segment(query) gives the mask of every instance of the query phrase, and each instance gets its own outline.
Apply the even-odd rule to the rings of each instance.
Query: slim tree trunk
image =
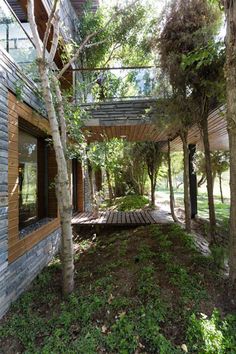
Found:
[[[72,230],[71,224],[72,210],[72,205],[69,180],[67,169],[67,165],[60,136],[59,127],[54,107],[50,84],[49,77],[49,72],[47,66],[43,60],[38,59],[38,63],[42,84],[43,96],[44,98],[50,124],[52,137],[56,157],[58,172],[57,170],[56,189],[61,226],[62,238],[61,256],[62,262],[63,288],[63,293],[68,294],[72,292],[74,288],[74,268]]]
[[[229,248],[229,273],[230,281],[233,291],[233,295],[236,296],[236,152],[236,81],[236,63],[235,59],[236,55],[236,1],[227,1],[225,0],[224,3],[227,27],[226,42],[226,63],[225,68],[227,99],[227,120],[229,139],[230,161],[230,194],[231,198],[230,203],[230,225]]]
[[[156,185],[154,181],[154,177],[152,178],[151,187],[151,204],[154,208],[155,204],[155,187]]]
[[[155,189],[156,185],[154,173],[153,175],[152,171],[149,171],[148,173],[150,181],[151,187],[151,197],[150,206],[154,207],[155,205]]]
[[[213,192],[213,178],[211,162],[210,147],[209,143],[208,126],[208,114],[206,114],[201,120],[201,126],[203,138],[204,147],[205,159],[205,163],[206,175],[207,183],[208,203],[209,211],[210,231],[210,235],[211,243],[215,243],[216,222],[215,213],[214,199]]]
[[[170,147],[170,141],[168,140],[168,175],[169,186],[170,196],[170,205],[171,213],[172,217],[175,222],[178,222],[178,218],[176,217],[175,210],[175,204],[174,193],[172,181],[172,173],[171,164]]]
[[[110,173],[108,170],[109,169],[106,169],[106,173],[108,186],[109,196],[109,201],[111,205],[112,203],[113,197],[113,193],[111,184]]]
[[[188,134],[186,130],[181,133],[182,144],[183,143],[184,163],[184,179],[183,177],[184,183],[184,197],[185,217],[185,227],[187,232],[191,232],[191,221],[190,202],[190,196],[189,177],[189,153],[187,139]]]
[[[223,189],[222,188],[222,177],[221,172],[218,176],[219,177],[219,181],[220,193],[221,197],[221,201],[224,205]]]

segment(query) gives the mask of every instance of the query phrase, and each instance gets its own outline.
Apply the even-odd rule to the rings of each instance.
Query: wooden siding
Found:
[[[10,263],[15,260],[29,250],[36,244],[59,227],[59,219],[57,218],[28,235],[22,239],[19,238],[19,211],[18,188],[18,140],[19,118],[20,117],[33,125],[47,133],[49,132],[49,124],[47,120],[41,117],[29,107],[25,104],[17,101],[15,96],[9,92],[8,97],[8,113],[9,119],[8,123],[9,135],[9,148],[8,152],[9,156],[8,179],[8,193],[9,197],[8,214],[8,259]]]
[[[55,153],[51,146],[48,149],[48,216],[51,217],[56,217],[58,212],[57,202],[56,198],[55,187],[54,181],[57,174],[57,169]]]
[[[95,171],[95,179],[96,189],[97,191],[101,191],[102,189],[102,172],[101,168],[97,168]]]
[[[82,166],[81,162],[77,161],[77,207],[79,212],[85,211],[84,210],[84,190],[83,175]]]

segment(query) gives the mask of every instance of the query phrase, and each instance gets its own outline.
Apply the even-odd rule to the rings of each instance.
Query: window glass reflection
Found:
[[[19,131],[19,223],[20,229],[28,225],[33,222],[37,219],[37,178],[37,138],[23,131]]]
[[[31,41],[32,36],[30,28],[29,23],[20,23],[11,11],[5,0],[0,0],[0,44],[11,56],[17,64],[21,66],[24,72],[32,78],[35,79],[37,76],[37,72],[35,72],[35,66],[36,52],[32,40]]]

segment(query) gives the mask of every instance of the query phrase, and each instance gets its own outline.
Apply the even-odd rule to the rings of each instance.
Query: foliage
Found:
[[[106,8],[102,6],[95,12],[90,10],[92,3],[88,3],[84,8],[80,21],[77,26],[77,39],[76,44],[81,43],[92,30],[97,33],[89,44],[97,42],[101,45],[86,48],[82,52],[78,63],[80,67],[92,68],[110,66],[114,62],[136,65],[141,62],[143,63],[150,61],[150,56],[148,56],[148,47],[146,38],[150,27],[146,8],[138,2],[133,6],[128,7],[126,12],[116,16],[111,23],[108,19],[114,17],[114,13],[120,11],[119,7],[113,8],[110,6]],[[104,72],[92,70],[88,72],[81,71],[78,76],[79,80],[78,92],[80,97],[86,100],[88,96],[92,94],[95,99],[101,100],[111,97],[129,95],[135,95],[139,89],[134,75],[128,74],[122,77],[111,72],[107,71]]]
[[[217,32],[221,18],[220,12],[215,4],[211,4],[206,0],[189,1],[189,0],[179,1],[171,1],[164,12],[159,32],[159,37],[153,37],[153,48],[159,52],[162,70],[168,75],[172,90],[163,102],[166,112],[172,118],[165,123],[174,127],[174,133],[190,125],[200,117],[204,108],[206,110],[221,99],[224,90],[223,75],[224,47],[217,41],[215,36]]]
[[[236,326],[235,318],[231,316],[227,316],[223,321],[221,318],[219,313],[216,309],[210,318],[204,314],[200,314],[198,317],[194,314],[190,317],[189,326],[187,330],[187,335],[191,352],[196,353],[216,354],[227,353],[233,353],[235,349],[235,339],[232,335],[232,331],[235,331],[235,324]]]
[[[116,200],[117,210],[120,211],[131,211],[144,208],[148,203],[148,198],[144,196],[128,195],[126,196]]]
[[[138,144],[136,143],[130,143],[127,147],[126,156],[127,160],[127,168],[124,176],[127,184],[129,187],[130,191],[132,191],[136,194],[138,194],[143,195],[145,192],[145,188],[147,180],[147,168],[145,160],[145,156],[144,154],[140,154],[140,150]]]
[[[226,172],[229,168],[230,163],[229,162],[229,152],[225,151],[213,151],[215,152],[211,152],[211,161],[212,169],[213,179],[217,176],[221,176],[223,172]],[[204,153],[200,152],[197,152],[195,155],[194,162],[194,166],[195,170],[198,174],[202,174],[201,180],[205,181],[204,180],[205,174],[206,174]]]
[[[219,245],[212,245],[211,248],[211,253],[214,260],[214,262],[219,269],[220,269],[224,268],[225,264],[226,256],[226,251],[224,247]]]
[[[135,146],[136,154],[139,155],[141,160],[145,161],[146,166],[148,175],[150,179],[151,187],[151,205],[155,206],[155,193],[157,178],[160,167],[162,161],[163,155],[161,151],[161,144],[156,142],[139,142],[141,143],[136,143]]]

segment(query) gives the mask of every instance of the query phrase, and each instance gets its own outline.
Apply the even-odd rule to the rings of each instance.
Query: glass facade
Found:
[[[21,229],[30,224],[36,221],[38,216],[38,150],[38,142],[37,138],[21,130],[19,132],[19,225]]]
[[[31,32],[30,28],[29,23],[20,23],[16,16],[14,14],[5,0],[0,0],[0,44],[11,56],[16,63],[21,66],[21,67],[26,74],[33,78],[36,76],[36,64],[35,66],[36,52],[33,43],[31,40]]]

